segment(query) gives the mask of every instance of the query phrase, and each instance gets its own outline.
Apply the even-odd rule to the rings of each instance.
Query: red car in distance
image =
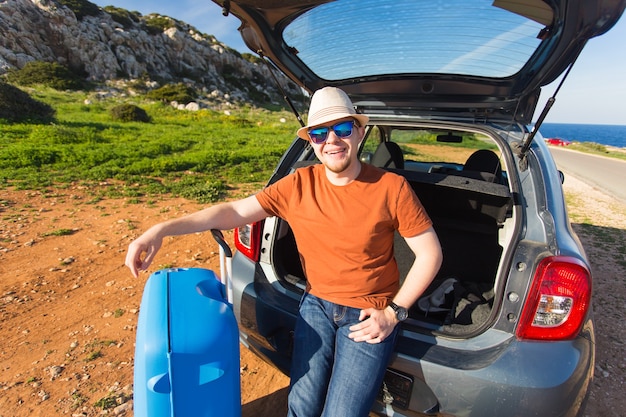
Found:
[[[546,138],[545,140],[548,145],[563,146],[567,146],[571,144],[571,142],[567,140],[560,138],[555,138],[557,137],[553,138]]]

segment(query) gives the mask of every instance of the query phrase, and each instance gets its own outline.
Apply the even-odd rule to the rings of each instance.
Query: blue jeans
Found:
[[[394,348],[398,326],[389,337],[379,344],[371,344],[364,342],[355,342],[348,337],[350,326],[359,322],[360,309],[342,306],[326,301],[307,293],[303,297],[295,330],[290,390],[288,399],[289,417],[366,417],[381,387],[382,380]]]

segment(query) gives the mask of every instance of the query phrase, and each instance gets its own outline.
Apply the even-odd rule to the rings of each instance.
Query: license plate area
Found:
[[[402,409],[408,409],[414,382],[414,377],[410,375],[388,367],[386,371],[383,382],[383,387],[379,395],[379,400],[386,404],[388,404],[391,399],[391,404]]]

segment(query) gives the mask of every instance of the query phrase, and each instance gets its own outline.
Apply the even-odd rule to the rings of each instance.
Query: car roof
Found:
[[[362,111],[387,111],[493,120],[506,120],[529,124],[536,107],[541,87],[554,81],[577,57],[588,39],[603,34],[615,24],[626,6],[626,0],[456,0],[434,1],[396,0],[213,0],[241,20],[240,32],[246,45],[253,51],[267,58],[294,81],[310,92],[327,85],[342,87]]]

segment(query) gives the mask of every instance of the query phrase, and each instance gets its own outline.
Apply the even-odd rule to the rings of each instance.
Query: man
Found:
[[[237,201],[216,205],[190,215],[153,226],[129,246],[126,263],[135,277],[149,266],[160,247],[164,237],[217,229],[224,230],[259,221],[268,216],[277,216],[286,220],[294,232],[308,286],[302,299],[294,336],[294,347],[289,398],[289,417],[367,416],[378,392],[394,347],[398,323],[406,318],[407,310],[427,288],[442,263],[441,249],[431,221],[406,180],[399,176],[360,162],[358,156],[358,147],[363,138],[368,117],[357,113],[347,95],[339,88],[327,87],[315,92],[312,98],[307,126],[298,130],[299,137],[310,142],[321,164],[300,169],[253,196]],[[393,240],[396,229],[417,256],[401,288],[397,265],[393,256]]]

